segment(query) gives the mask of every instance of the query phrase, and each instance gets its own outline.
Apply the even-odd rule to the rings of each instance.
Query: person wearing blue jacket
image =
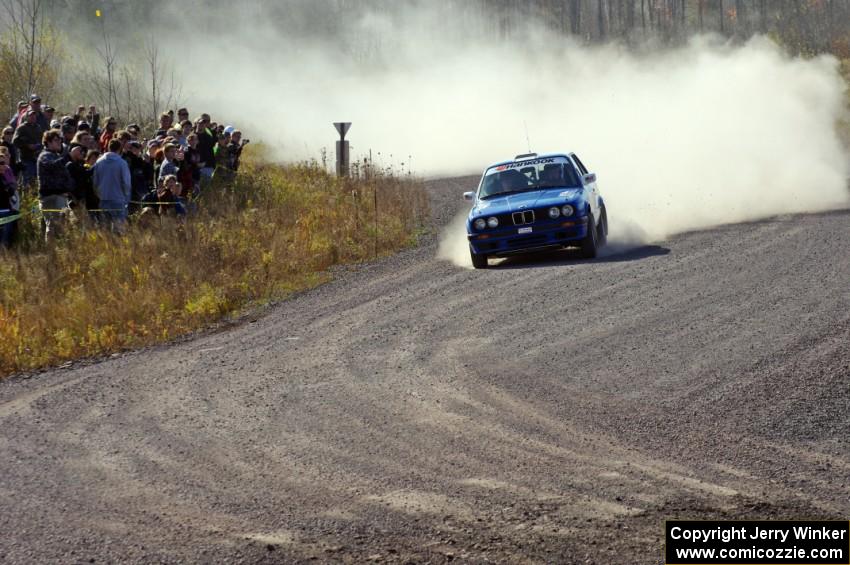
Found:
[[[129,167],[121,155],[122,142],[116,138],[109,140],[108,152],[99,158],[92,169],[94,189],[99,199],[103,218],[111,222],[113,231],[123,233],[127,218],[127,208],[130,201],[132,192],[131,176]]]

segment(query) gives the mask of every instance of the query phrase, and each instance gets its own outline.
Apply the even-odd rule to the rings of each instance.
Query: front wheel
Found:
[[[601,209],[601,214],[599,223],[598,228],[597,241],[598,247],[603,247],[607,242],[608,230],[608,226],[607,211],[604,206]]]
[[[475,269],[486,269],[488,266],[488,258],[486,254],[478,254],[474,253],[470,245],[470,253],[472,264]]]
[[[598,230],[592,212],[589,212],[588,217],[587,234],[580,244],[580,256],[585,259],[594,259],[597,255],[599,245],[598,240]]]

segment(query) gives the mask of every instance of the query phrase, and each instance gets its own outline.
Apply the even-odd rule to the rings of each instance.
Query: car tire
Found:
[[[607,243],[608,229],[607,209],[603,206],[601,209],[601,215],[599,224],[597,230],[597,247],[602,247]]]
[[[473,252],[470,245],[470,253],[472,264],[475,269],[484,269],[488,268],[488,256],[485,254],[477,254]]]
[[[598,242],[598,231],[593,214],[589,211],[588,216],[588,224],[587,233],[584,239],[581,240],[580,247],[580,257],[586,259],[594,259],[597,255],[599,245]]]

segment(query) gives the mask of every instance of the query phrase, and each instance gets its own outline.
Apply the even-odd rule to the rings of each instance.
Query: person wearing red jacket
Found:
[[[114,117],[108,117],[106,121],[105,127],[100,137],[99,142],[100,148],[103,153],[108,152],[109,143],[115,134],[117,123]]]

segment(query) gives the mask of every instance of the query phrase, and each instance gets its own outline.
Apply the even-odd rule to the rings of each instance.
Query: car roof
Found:
[[[522,155],[519,155],[513,159],[494,163],[486,167],[485,171],[493,167],[510,164],[518,162],[534,160],[557,157],[563,157],[565,158],[572,154],[572,152],[566,152],[564,153],[558,153],[536,154],[531,153]]]

